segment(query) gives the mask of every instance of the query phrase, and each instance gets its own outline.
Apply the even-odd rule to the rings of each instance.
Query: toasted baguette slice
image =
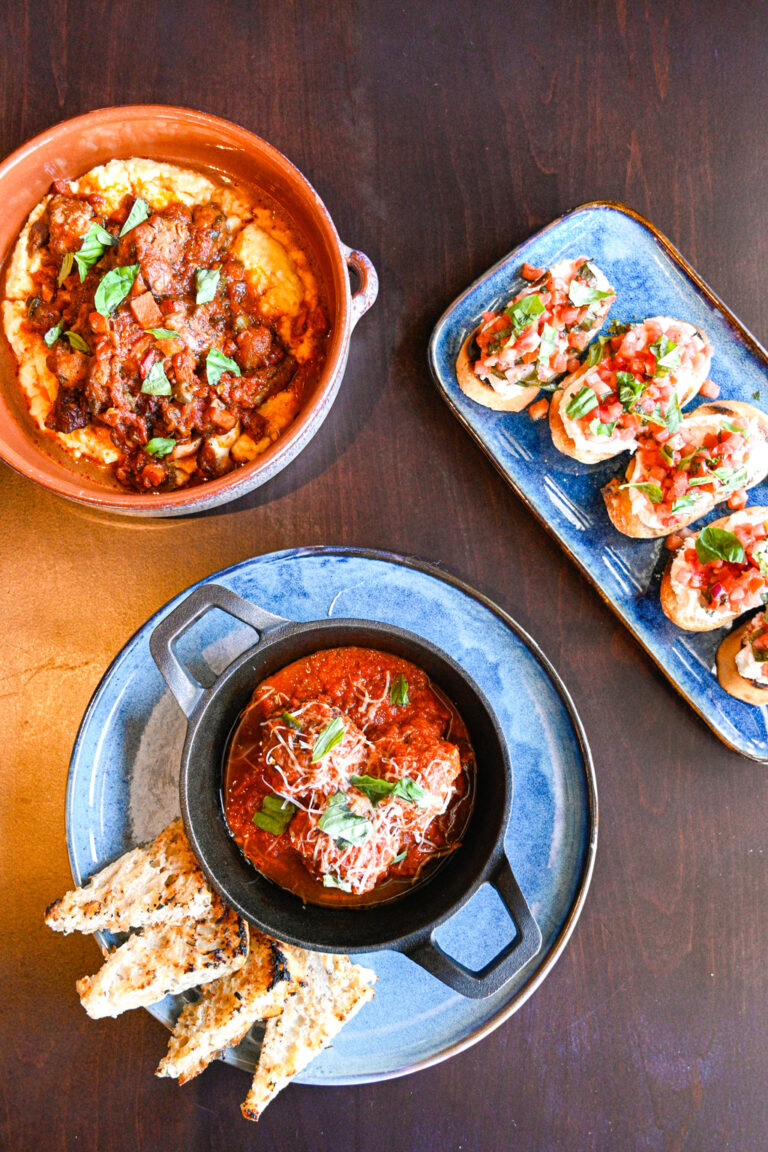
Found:
[[[45,919],[51,929],[62,932],[126,931],[131,928],[177,924],[187,919],[200,920],[212,909],[213,895],[190,848],[181,820],[177,818],[148,845],[129,851],[95,875],[84,887],[72,890],[48,906]]]
[[[470,399],[493,410],[512,412],[521,411],[533,400],[540,390],[539,386],[512,386],[508,395],[503,395],[495,390],[491,385],[483,381],[475,374],[470,355],[476,332],[472,332],[462,344],[456,364],[457,379],[461,389]]]
[[[699,592],[680,584],[680,577],[687,565],[684,556],[685,550],[695,544],[698,533],[685,541],[672,556],[663,576],[661,584],[661,606],[668,618],[679,627],[689,631],[709,631],[723,627],[758,605],[759,601],[746,601],[740,611],[734,611],[728,606],[710,607]],[[768,522],[768,507],[753,506],[714,521],[706,527],[717,527],[731,532],[736,524]]]
[[[305,966],[304,955],[299,949],[280,944],[256,930],[250,929],[248,959],[239,971],[211,982],[202,989],[198,1000],[185,1006],[177,1020],[168,1047],[168,1051],[156,1070],[156,1076],[177,1078],[181,1085],[196,1076],[226,1049],[239,1043],[256,1021],[272,1018],[282,1012],[286,997],[299,989]]]
[[[152,1004],[169,994],[176,994],[227,975],[242,967],[247,956],[248,934],[246,922],[217,899],[217,906],[205,919],[149,928],[131,936],[110,954],[97,974],[78,980],[76,987],[84,1008],[92,1018],[118,1015],[127,1010]]]
[[[372,985],[376,978],[375,973],[350,962],[347,957],[313,952],[307,955],[305,982],[299,990],[287,999],[283,1012],[278,1018],[268,1021],[257,1068],[250,1091],[242,1107],[245,1119],[257,1120],[271,1100],[329,1044],[343,1026],[374,994]]]
[[[667,536],[691,524],[727,499],[732,490],[724,486],[714,491],[704,491],[701,487],[689,490],[696,501],[695,505],[685,513],[677,515],[671,524],[664,525],[651,500],[641,492],[627,487],[614,477],[602,490],[608,514],[614,526],[625,535],[635,538],[655,538]],[[762,482],[768,474],[768,415],[748,403],[736,401],[717,401],[699,407],[682,421],[679,432],[689,429],[692,434],[702,438],[709,432],[716,431],[723,422],[737,420],[750,431],[749,450],[746,466],[748,475],[744,487],[750,488]],[[625,483],[642,483],[650,478],[643,472],[639,452],[632,459],[627,469]]]
[[[576,440],[573,429],[576,424],[567,418],[567,406],[583,385],[584,379],[594,368],[586,363],[563,380],[561,390],[555,393],[549,408],[550,428],[554,445],[561,452],[582,463],[599,463],[634,448],[635,442],[629,433],[591,437]],[[676,390],[680,407],[687,405],[699,391],[707,377],[711,361],[711,350],[704,332],[690,324],[668,317],[651,317],[631,328],[641,329],[650,324],[660,326],[663,333],[681,326],[690,331],[689,338],[697,336],[703,341],[705,354],[697,370],[690,368],[680,372],[676,378]]]
[[[746,633],[752,628],[758,618],[764,621],[766,615],[762,612],[756,617],[752,617],[734,630],[722,641],[718,649],[716,658],[718,679],[724,690],[732,696],[748,704],[761,706],[768,704],[768,685],[764,686],[740,672],[736,659],[742,649]]]

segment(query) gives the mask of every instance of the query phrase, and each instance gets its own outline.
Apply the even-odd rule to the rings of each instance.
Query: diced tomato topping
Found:
[[[720,394],[720,387],[714,381],[707,379],[701,387],[700,391],[703,396],[712,399],[718,398]]]
[[[570,357],[567,361],[567,372],[570,374],[578,370],[580,362],[578,357]]]
[[[533,266],[526,262],[523,265],[521,271],[521,277],[529,281],[534,281],[540,278],[544,273],[545,269],[540,267]]]
[[[542,398],[529,406],[529,414],[532,420],[537,421],[545,417],[548,411],[549,405],[549,400],[546,398]]]
[[[734,491],[727,500],[728,507],[734,510],[740,510],[746,506],[748,497],[745,489],[741,488]]]
[[[568,360],[565,354],[561,352],[556,354],[550,361],[553,371],[558,374],[566,371]]]
[[[683,538],[679,533],[674,533],[668,536],[665,542],[665,547],[672,551],[677,550],[684,542]]]

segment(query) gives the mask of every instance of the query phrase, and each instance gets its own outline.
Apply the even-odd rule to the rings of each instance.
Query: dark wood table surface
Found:
[[[99,1152],[238,1149],[371,1152],[661,1150],[762,1150],[767,1145],[768,923],[766,892],[767,769],[729,752],[688,708],[454,420],[430,381],[425,352],[433,324],[453,298],[519,241],[566,210],[595,197],[622,200],[653,220],[758,337],[768,340],[767,6],[659,1],[603,3],[290,4],[243,2],[23,3],[7,0],[0,14],[0,153],[64,118],[110,103],[159,102],[192,106],[232,119],[270,140],[300,167],[321,193],[344,240],[370,254],[382,279],[379,301],[358,327],[339,399],[315,440],[284,473],[245,499],[203,517],[135,523],[97,515],[56,498],[1,466],[4,657],[0,722],[2,822],[0,1147],[16,1152],[44,1148]],[[42,924],[43,909],[70,884],[63,823],[66,768],[79,720],[106,665],[147,616],[193,581],[254,554],[320,542],[382,548],[435,560],[495,599],[528,629],[553,661],[574,696],[594,751],[600,801],[599,851],[590,895],[571,942],[551,975],[522,1009],[488,1038],[449,1061],[407,1078],[354,1088],[289,1087],[255,1127],[239,1118],[246,1074],[219,1064],[182,1089],[151,1074],[167,1040],[163,1027],[143,1011],[93,1023],[78,1004],[73,981],[98,963],[92,939],[54,936]]]

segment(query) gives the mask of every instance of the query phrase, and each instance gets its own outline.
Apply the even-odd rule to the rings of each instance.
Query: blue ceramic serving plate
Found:
[[[399,953],[384,951],[355,957],[377,972],[376,996],[301,1077],[303,1083],[337,1085],[395,1077],[440,1061],[481,1038],[513,1013],[547,976],[566,944],[583,905],[593,868],[597,831],[595,780],[589,750],[568,692],[533,641],[503,611],[459,581],[427,565],[391,555],[330,548],[293,550],[254,558],[209,578],[268,610],[299,621],[338,616],[387,621],[422,635],[462,664],[488,696],[510,746],[514,775],[513,809],[505,846],[516,876],[543,934],[540,953],[503,990],[482,1001],[459,996]],[[72,871],[78,884],[129,848],[152,837],[178,813],[178,772],[186,721],[150,656],[149,637],[159,621],[189,594],[189,588],[146,623],[117,656],[96,691],[81,726],[72,755],[67,793],[67,834]],[[515,931],[494,891],[486,886],[436,935],[444,949],[477,970],[508,942]],[[254,641],[251,630],[216,608],[179,640],[178,654],[196,677],[207,683]],[[253,1069],[259,1036],[249,1038],[225,1056],[231,1064]],[[168,997],[150,1010],[169,1026],[180,1010],[182,999]]]
[[[583,465],[559,453],[552,444],[547,420],[534,421],[525,413],[497,413],[468,399],[459,388],[454,369],[459,349],[485,310],[496,308],[524,285],[518,276],[523,262],[546,267],[565,257],[589,256],[604,271],[618,293],[609,318],[628,323],[654,315],[669,315],[702,326],[714,348],[710,377],[720,385],[722,398],[740,400],[768,409],[768,354],[655,227],[623,204],[595,201],[573,210],[524,242],[479,279],[449,307],[434,329],[429,348],[430,367],[443,397],[507,481],[551,531],[681,694],[729,747],[754,760],[768,762],[768,709],[739,702],[721,689],[714,672],[715,652],[727,629],[704,633],[686,633],[671,623],[662,612],[659,596],[661,577],[670,555],[663,542],[634,540],[620,534],[610,523],[600,492],[613,475],[624,477],[627,454],[597,465]],[[768,483],[750,490],[750,504],[768,505]],[[729,512],[723,506],[698,522],[698,527]],[[698,398],[684,410],[689,413],[702,401]]]

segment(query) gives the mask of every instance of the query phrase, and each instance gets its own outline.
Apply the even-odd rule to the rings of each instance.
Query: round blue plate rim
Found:
[[[449,1044],[430,1056],[389,1071],[353,1076],[326,1077],[314,1082],[310,1076],[296,1077],[298,1084],[338,1087],[377,1082],[402,1077],[438,1064],[479,1042],[512,1016],[529,998],[547,977],[562,954],[582,912],[593,874],[597,847],[598,817],[597,783],[592,754],[585,730],[570,693],[552,663],[529,633],[505,610],[467,582],[430,561],[389,551],[342,545],[310,545],[279,550],[250,557],[213,573],[193,583],[162,605],[136,629],[112,660],[95,688],[77,731],[71,754],[66,787],[65,814],[68,858],[75,883],[82,883],[71,832],[71,810],[83,739],[103,692],[141,637],[196,588],[248,569],[251,565],[308,556],[344,556],[395,564],[418,571],[452,586],[485,607],[510,628],[534,656],[552,683],[565,708],[579,747],[586,788],[588,829],[585,839],[585,854],[571,906],[559,932],[545,955],[540,954],[532,963],[541,960],[519,991],[490,1019],[469,1031],[461,1040]],[[103,933],[95,933],[96,939],[104,950]]]

